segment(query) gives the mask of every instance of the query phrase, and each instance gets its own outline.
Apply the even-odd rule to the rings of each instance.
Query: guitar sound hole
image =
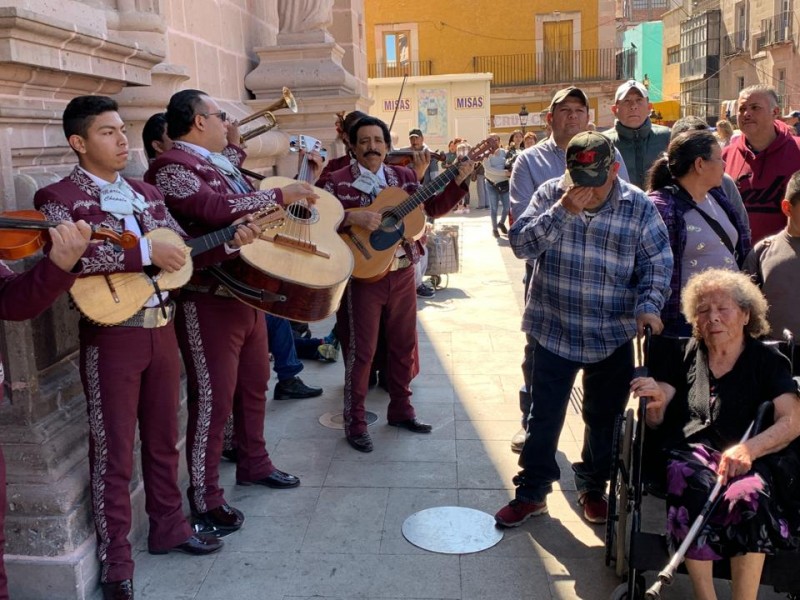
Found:
[[[290,216],[297,220],[301,220],[306,221],[311,219],[313,214],[312,210],[306,206],[298,202],[291,204],[288,208],[288,212]]]

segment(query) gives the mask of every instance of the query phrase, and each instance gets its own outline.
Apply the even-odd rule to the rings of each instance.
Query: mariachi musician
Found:
[[[327,161],[316,183],[319,187],[323,187],[330,174],[348,165],[353,161],[352,152],[349,139],[349,131],[353,124],[367,115],[360,111],[356,110],[346,114],[342,111],[336,114],[337,118],[335,124],[337,135],[337,139],[341,141],[345,149],[345,154]]]
[[[264,429],[269,362],[265,319],[259,311],[241,302],[205,272],[197,270],[183,291],[178,306],[176,325],[187,372],[189,407],[186,448],[190,479],[188,498],[194,516],[203,524],[223,532],[235,531],[242,526],[244,515],[226,502],[218,479],[226,419],[233,411],[238,452],[236,479],[238,485],[261,485],[278,489],[296,487],[301,480],[274,467],[266,448]],[[237,168],[246,156],[236,144],[240,139],[237,126],[230,123],[216,101],[202,91],[190,89],[174,93],[167,108],[167,134],[175,145],[154,160],[144,178],[160,189],[177,220],[196,236],[228,225],[239,216],[277,204],[287,205],[304,198],[313,201],[317,197],[309,183],[297,182],[282,189],[256,190]]]
[[[88,406],[91,493],[104,600],[132,600],[134,563],[128,536],[131,525],[129,486],[133,470],[135,431],[138,419],[142,446],[142,469],[149,522],[148,550],[155,555],[175,550],[196,555],[213,553],[222,547],[221,541],[210,535],[194,534],[183,513],[177,474],[179,461],[177,432],[180,379],[180,364],[173,320],[174,306],[164,294],[155,293],[137,313],[115,326],[100,326],[82,317],[80,324],[81,377]],[[117,232],[125,230],[145,234],[159,228],[168,228],[185,238],[185,233],[169,213],[158,190],[150,185],[121,177],[119,173],[127,164],[128,142],[115,100],[102,96],[80,96],[69,102],[63,114],[64,133],[80,164],[67,177],[36,192],[34,203],[51,221],[84,219],[92,225],[103,225]],[[101,275],[141,271],[150,264],[168,272],[178,271],[186,263],[185,248],[142,236],[134,248],[122,249],[109,243],[91,245],[80,260],[82,275]],[[251,242],[261,230],[253,224],[237,228],[234,246]],[[219,262],[236,250],[228,245],[199,256],[197,262]]]
[[[21,321],[33,318],[48,308],[60,295],[71,287],[77,275],[73,270],[86,249],[91,231],[84,220],[76,223],[65,222],[50,230],[51,247],[48,255],[27,272],[17,275],[0,260],[0,319],[6,320]],[[0,600],[9,600],[7,581],[3,560],[5,542],[4,523],[6,500],[6,488],[5,463],[0,449]],[[4,395],[4,371],[0,356],[0,403]]]
[[[362,452],[372,452],[373,445],[365,419],[365,404],[370,368],[375,352],[379,326],[383,317],[387,336],[388,387],[390,398],[387,417],[390,425],[403,428],[416,433],[429,433],[433,427],[418,420],[411,402],[410,384],[414,374],[414,359],[417,343],[415,273],[412,267],[424,250],[419,243],[405,241],[398,247],[389,272],[378,281],[370,282],[351,279],[337,315],[336,334],[342,345],[345,360],[344,416],[346,441],[355,449]],[[410,168],[385,165],[384,160],[391,145],[390,131],[383,121],[373,117],[363,117],[350,129],[349,136],[355,162],[331,174],[323,188],[337,197],[346,209],[370,206],[383,188],[398,187],[410,194],[418,188],[417,175]],[[425,212],[433,218],[449,212],[467,192],[466,182],[474,168],[471,160],[460,164],[458,176],[438,194],[423,203]],[[346,211],[341,230],[357,225],[371,231],[377,229],[381,222],[381,213],[374,211]]]

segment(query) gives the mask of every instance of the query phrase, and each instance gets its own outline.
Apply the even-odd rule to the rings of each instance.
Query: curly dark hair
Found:
[[[88,130],[95,117],[106,112],[118,112],[118,104],[112,98],[105,96],[92,96],[88,95],[74,98],[69,102],[63,113],[62,122],[65,136],[68,140],[72,135],[78,135],[85,138],[87,136]]]
[[[170,138],[174,140],[178,139],[190,132],[194,122],[194,118],[202,107],[203,102],[202,97],[209,95],[203,91],[194,89],[187,89],[176,93],[172,96],[167,107],[166,115],[167,125],[167,133]]]

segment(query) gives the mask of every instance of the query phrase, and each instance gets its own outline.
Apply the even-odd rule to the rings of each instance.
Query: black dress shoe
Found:
[[[298,377],[292,377],[292,378],[284,380],[278,382],[275,388],[274,395],[274,400],[301,399],[310,398],[320,396],[323,392],[322,388],[308,386]]]
[[[193,516],[198,523],[211,528],[211,531],[217,530],[221,532],[228,533],[239,530],[244,522],[244,516],[242,512],[226,503],[220,506],[203,513],[192,512]]]
[[[148,549],[149,553],[155,555],[162,555],[172,551],[177,551],[192,555],[207,555],[219,551],[225,544],[214,535],[195,533],[184,542],[168,549],[160,550]]]
[[[498,224],[498,228],[503,234],[507,234],[508,232],[508,231],[504,223],[500,223]]]
[[[389,422],[388,425],[396,427],[403,428],[415,433],[430,433],[432,430],[432,426],[421,422],[415,418],[397,422]]]
[[[229,449],[223,449],[222,453],[222,457],[230,462],[234,463],[234,464],[238,462],[238,448],[231,448]]]
[[[103,597],[103,600],[133,600],[134,596],[132,580],[130,578],[122,581],[102,583],[101,585]]]
[[[347,436],[346,438],[349,445],[358,451],[368,453],[373,451],[373,445],[371,437],[367,432],[356,436]]]
[[[245,481],[237,480],[237,485],[249,486],[254,485],[261,485],[272,488],[279,489],[283,489],[296,487],[300,485],[300,478],[277,469],[268,476],[254,481]]]

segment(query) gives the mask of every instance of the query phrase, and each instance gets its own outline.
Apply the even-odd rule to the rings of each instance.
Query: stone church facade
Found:
[[[183,88],[200,88],[219,101],[222,109],[239,119],[280,99],[283,85],[290,88],[298,103],[298,113],[275,112],[279,127],[248,142],[246,168],[266,174],[294,175],[297,159],[288,153],[288,134],[304,133],[322,140],[331,158],[344,151],[334,143],[334,116],[337,111],[369,110],[363,0],[0,0],[0,210],[30,209],[35,191],[67,175],[76,162],[61,129],[61,115],[69,99],[81,94],[100,94],[115,97],[127,127],[132,156],[125,174],[139,178],[147,166],[141,144],[141,128],[151,114],[164,110],[170,95]],[[19,600],[86,599],[96,597],[98,574],[88,486],[88,431],[84,398],[78,375],[77,313],[64,297],[55,307],[31,322],[0,324],[0,340],[6,376],[6,402],[0,408],[0,439],[8,468],[8,489],[6,562],[12,599]],[[131,486],[135,512],[133,538],[140,540],[146,531],[143,487],[137,471]],[[36,257],[19,262],[27,267]]]

